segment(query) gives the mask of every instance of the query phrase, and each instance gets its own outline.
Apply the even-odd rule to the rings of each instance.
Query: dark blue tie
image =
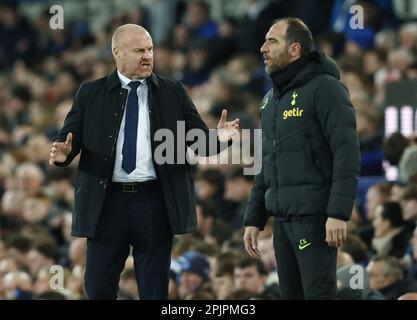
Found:
[[[131,89],[128,96],[127,102],[125,119],[124,140],[122,151],[123,157],[122,164],[122,168],[129,174],[136,169],[136,164],[137,137],[139,107],[138,102],[137,89],[141,83],[140,81],[131,81],[128,85]]]

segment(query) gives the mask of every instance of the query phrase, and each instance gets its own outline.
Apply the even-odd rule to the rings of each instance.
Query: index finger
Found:
[[[223,109],[221,114],[220,121],[221,122],[226,122],[227,116],[227,110],[225,109]]]

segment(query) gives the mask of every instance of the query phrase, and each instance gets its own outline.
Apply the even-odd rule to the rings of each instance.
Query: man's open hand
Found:
[[[49,164],[52,165],[56,162],[64,162],[67,158],[68,154],[71,152],[72,148],[72,140],[73,138],[72,133],[68,133],[67,138],[65,142],[54,142],[52,145],[50,155]]]
[[[227,122],[227,110],[223,109],[217,128],[218,132],[218,138],[220,142],[226,142],[238,135],[239,125],[239,119],[236,119],[232,121]]]

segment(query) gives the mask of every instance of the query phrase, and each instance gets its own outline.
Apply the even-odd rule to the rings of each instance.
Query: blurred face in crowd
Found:
[[[186,271],[181,273],[181,277],[179,291],[181,297],[184,297],[190,293],[194,292],[203,282],[203,278],[200,275],[193,272]]]
[[[372,51],[365,53],[363,57],[363,69],[366,74],[371,75],[372,75],[376,72],[382,67],[383,67],[383,63],[380,59],[377,53],[373,51]]]
[[[390,201],[400,202],[401,200],[402,195],[404,191],[405,187],[402,186],[397,184],[394,184],[392,187],[390,195]]]
[[[15,190],[7,190],[3,195],[1,199],[1,206],[2,214],[5,216],[9,216],[20,217],[22,212],[24,200],[24,196],[22,192]]]
[[[239,177],[237,178],[231,179],[226,182],[225,198],[232,201],[237,202],[239,202],[247,200],[250,194],[252,187],[252,183],[246,181],[244,178]]]
[[[262,293],[264,289],[266,278],[266,276],[260,274],[257,269],[256,265],[252,265],[242,269],[237,267],[234,271],[234,281],[236,289],[243,289],[248,290],[254,292],[258,294]]]
[[[50,144],[47,138],[43,135],[35,135],[30,137],[26,146],[26,150],[28,157],[31,161],[38,162],[42,162],[42,161],[46,162],[49,158],[49,144]]]
[[[415,199],[409,199],[405,200],[405,199],[401,201],[401,204],[403,212],[403,219],[407,221],[417,220],[417,200]]]
[[[204,24],[207,20],[207,13],[204,8],[201,4],[197,3],[190,2],[187,6],[186,13],[186,20],[191,27],[198,27]]]
[[[17,264],[15,260],[10,258],[8,258],[6,259],[0,260],[0,279],[10,272],[15,271],[18,269]]]
[[[282,21],[273,25],[269,30],[265,37],[265,41],[260,50],[263,55],[265,65],[265,69],[267,73],[272,73],[272,72],[281,70],[287,66],[287,65],[300,57],[300,51],[301,47],[299,43],[288,44],[286,40],[287,22]]]
[[[50,201],[46,198],[41,198],[31,197],[26,199],[25,198],[23,209],[23,219],[28,223],[33,223],[33,224],[42,222],[47,216],[50,208]]]
[[[216,186],[210,183],[205,180],[201,179],[195,181],[196,190],[198,198],[205,200],[211,198],[215,194],[217,190]]]
[[[370,279],[370,284],[371,290],[373,290],[377,291],[382,289],[396,282],[396,279],[392,276],[387,273],[386,266],[384,261],[371,261],[368,266],[367,269]]]
[[[148,32],[144,28],[137,25],[129,24],[119,27],[114,33],[112,41],[112,50],[118,71],[130,79],[143,79],[148,77],[152,74],[153,66],[153,44],[152,39]]]
[[[230,294],[234,289],[234,283],[233,276],[230,274],[224,274],[226,275],[219,276],[215,276],[213,289],[215,293],[218,300],[225,300]]]
[[[156,61],[155,66],[155,71],[159,74],[160,74],[168,76],[171,74],[171,53],[170,49],[163,47],[159,48],[155,48],[155,60]]]
[[[35,165],[31,164],[24,164],[17,168],[17,179],[18,189],[29,195],[37,193],[41,189],[44,177],[42,172],[40,168]]]
[[[383,208],[382,205],[378,205],[375,210],[374,215],[372,222],[373,227],[375,233],[374,234],[375,238],[379,238],[385,236],[392,229],[391,226],[390,222],[388,219],[384,219],[382,215]]]
[[[55,82],[55,91],[59,98],[68,98],[72,97],[76,88],[76,81],[71,73],[67,72],[60,72]]]
[[[366,214],[368,220],[372,220],[375,212],[376,207],[380,204],[383,203],[384,200],[377,187],[373,187],[369,188],[366,194],[366,200],[365,204]]]
[[[27,261],[29,268],[30,272],[32,275],[36,275],[38,271],[42,268],[48,268],[54,264],[53,259],[46,257],[37,250],[35,249],[31,249],[27,254]]]
[[[15,292],[15,290],[19,289],[23,291],[31,291],[32,287],[32,282],[30,277],[27,273],[18,271],[14,272],[12,272],[7,274],[4,278],[3,283],[6,299],[10,299],[11,300],[16,299]]]

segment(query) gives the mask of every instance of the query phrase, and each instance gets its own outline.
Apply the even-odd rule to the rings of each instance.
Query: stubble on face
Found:
[[[290,57],[288,51],[289,50],[288,45],[286,42],[286,38],[287,24],[284,22],[278,22],[272,26],[266,35],[265,42],[261,48],[265,64],[265,70],[268,74],[284,69],[289,63]]]

